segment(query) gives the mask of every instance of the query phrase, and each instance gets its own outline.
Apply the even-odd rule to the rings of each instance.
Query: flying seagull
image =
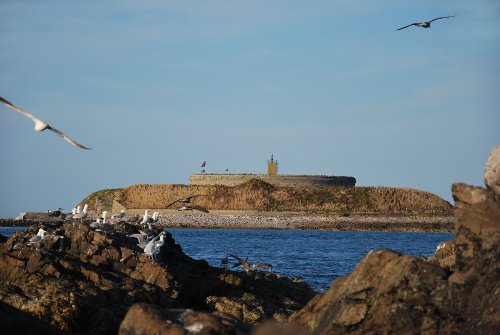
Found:
[[[8,101],[0,97],[0,101],[3,103],[7,106],[28,117],[33,121],[35,122],[35,125],[34,130],[37,131],[42,131],[46,129],[52,130],[54,132],[63,138],[70,143],[74,145],[83,149],[90,150],[92,150],[76,142],[65,135],[65,134],[58,130],[52,127],[48,124],[29,113],[19,108],[18,108]]]
[[[179,199],[171,203],[164,208],[167,208],[172,205],[178,202],[187,203],[191,203],[191,199],[195,197],[202,196],[207,196],[205,195],[194,195],[186,198],[180,199]]]
[[[202,212],[209,213],[209,212],[206,208],[196,205],[186,206],[188,205],[184,205],[182,206],[177,208],[178,211],[193,210],[197,210]]]
[[[243,270],[247,271],[251,271],[256,270],[256,269],[261,267],[265,267],[269,268],[269,271],[272,271],[272,265],[268,263],[257,263],[250,266],[248,262],[247,263],[248,257],[244,261],[240,258],[234,255],[230,254],[227,254],[230,256],[234,258],[239,262],[232,267],[236,267],[240,266]]]
[[[421,23],[413,23],[404,27],[398,29],[396,30],[401,30],[409,27],[414,25],[415,26],[421,27],[424,28],[430,28],[431,26],[430,27],[431,22],[436,21],[434,20],[442,19],[446,18],[455,17],[456,15],[453,16],[439,17],[429,21]]]

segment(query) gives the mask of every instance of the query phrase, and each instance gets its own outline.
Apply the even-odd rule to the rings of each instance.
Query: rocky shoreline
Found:
[[[170,233],[155,227],[153,236],[164,235],[164,239],[158,253],[154,257],[148,257],[138,245],[137,239],[127,235],[137,233],[141,227],[123,222],[111,226],[92,229],[87,223],[73,222],[38,223],[11,235],[5,242],[0,244],[0,301],[27,312],[64,331],[75,334],[117,334],[119,327],[127,312],[134,304],[142,302],[152,304],[164,309],[191,309],[208,313],[223,313],[228,318],[238,319],[249,329],[251,324],[257,324],[269,319],[283,322],[305,305],[316,293],[306,282],[264,271],[234,271],[220,267],[211,267],[206,261],[193,259],[183,253],[180,245],[176,244]],[[42,243],[30,243],[31,239],[42,228],[48,233]]]
[[[294,230],[320,230],[343,231],[368,231],[450,233],[454,233],[454,215],[444,214],[385,215],[364,214],[338,215],[340,214],[328,215],[303,214],[299,215],[272,213],[247,214],[243,212],[238,214],[189,213],[175,214],[161,214],[157,226],[163,228],[225,229],[271,229]],[[5,219],[0,221],[0,227],[27,227],[32,225],[36,222],[48,222],[44,220],[15,220]],[[126,217],[125,221],[129,222],[136,221],[137,217]]]

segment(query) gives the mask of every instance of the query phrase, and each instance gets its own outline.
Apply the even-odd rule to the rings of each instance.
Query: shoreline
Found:
[[[169,214],[161,214],[159,221],[154,225],[164,228],[201,229],[243,229],[252,230],[265,229],[288,230],[313,230],[336,231],[369,231],[392,232],[413,232],[454,233],[454,218],[452,214],[316,214],[263,212],[257,213],[253,212],[249,213],[244,212],[227,214],[199,213]],[[41,220],[24,220],[0,219],[0,227],[26,227],[38,222],[45,222]],[[135,222],[137,217],[126,217],[126,222]],[[55,220],[50,222],[59,222]]]
[[[345,215],[306,215],[294,216],[240,215],[214,215],[210,218],[205,214],[196,214],[180,214],[164,215],[159,225],[165,228],[208,229],[246,229],[250,230],[261,229],[294,230],[355,231],[407,232],[454,233],[454,215],[437,214],[431,215],[367,215],[363,214]]]

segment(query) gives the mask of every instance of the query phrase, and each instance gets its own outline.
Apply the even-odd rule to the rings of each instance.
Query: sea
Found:
[[[181,246],[184,253],[195,259],[205,259],[211,266],[222,267],[221,261],[228,253],[244,259],[248,258],[250,264],[265,262],[273,265],[272,271],[277,274],[300,279],[307,282],[311,288],[318,292],[325,292],[336,278],[351,273],[362,258],[370,251],[374,249],[387,248],[399,253],[417,257],[421,255],[428,257],[434,254],[440,242],[454,239],[454,233],[378,232],[289,230],[249,230],[227,229],[169,229],[167,231],[171,233],[177,244]],[[25,229],[17,227],[0,227],[0,234],[7,236],[17,231]],[[238,262],[234,259],[229,257],[228,269]],[[239,267],[232,270],[241,271]]]

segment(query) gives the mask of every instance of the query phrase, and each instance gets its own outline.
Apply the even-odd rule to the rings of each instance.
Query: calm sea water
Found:
[[[390,232],[359,232],[325,231],[279,230],[237,230],[215,229],[167,229],[173,236],[177,243],[181,245],[185,253],[194,259],[203,259],[213,266],[221,266],[221,261],[228,252],[244,259],[248,257],[249,264],[265,262],[273,264],[273,272],[291,277],[296,277],[305,281],[314,289],[319,292],[325,291],[334,279],[353,271],[360,259],[373,249],[388,248],[400,253],[415,256],[421,254],[427,257],[433,255],[439,242],[451,240],[455,235],[451,233],[412,233]],[[0,228],[0,233],[6,236],[24,228]],[[237,261],[230,259],[230,266]]]
[[[371,250],[381,248],[388,248],[400,253],[415,256],[421,254],[427,257],[433,255],[439,242],[451,240],[455,235],[451,233],[412,233],[390,232],[359,232],[280,230],[231,230],[209,229],[169,229],[177,243],[181,245],[185,253],[195,259],[205,259],[211,266],[221,266],[221,261],[225,256],[227,252],[244,259],[248,257],[249,264],[265,262],[273,264],[273,272],[291,277],[297,277],[307,282],[314,289],[321,292],[327,289],[333,280],[341,276],[352,272],[360,260],[364,256]]]

